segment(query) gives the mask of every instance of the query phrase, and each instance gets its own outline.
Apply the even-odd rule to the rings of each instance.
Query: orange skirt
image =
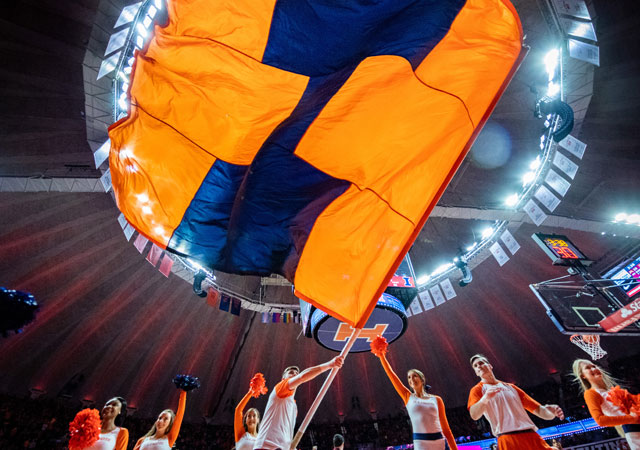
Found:
[[[547,445],[545,441],[534,431],[514,434],[506,434],[498,437],[498,450],[529,450],[550,449],[551,447]]]

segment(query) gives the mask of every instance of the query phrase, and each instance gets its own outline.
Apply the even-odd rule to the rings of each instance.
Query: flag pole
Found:
[[[322,400],[328,390],[340,368],[334,367],[324,382],[308,412],[295,435],[290,447],[290,450],[294,450],[300,441]],[[345,346],[339,355],[345,358],[357,339],[362,329],[360,328],[355,328]]]

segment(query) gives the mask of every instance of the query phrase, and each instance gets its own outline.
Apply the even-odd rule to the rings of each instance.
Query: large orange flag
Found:
[[[370,5],[314,0],[169,0],[169,25],[157,29],[146,51],[137,54],[130,86],[131,113],[111,127],[110,167],[118,206],[135,228],[158,245],[212,269],[241,274],[283,274],[295,284],[297,296],[353,326],[363,325],[392,275],[427,218],[516,69],[522,51],[520,22],[514,9],[507,0],[384,0]]]

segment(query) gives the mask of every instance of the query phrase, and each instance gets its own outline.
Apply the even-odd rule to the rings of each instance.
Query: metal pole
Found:
[[[320,404],[338,372],[339,368],[332,368],[332,369],[329,375],[326,379],[298,430],[290,446],[290,450],[295,450],[302,437]],[[349,339],[340,354],[344,358],[345,358],[358,337],[362,329],[356,327],[353,331]]]

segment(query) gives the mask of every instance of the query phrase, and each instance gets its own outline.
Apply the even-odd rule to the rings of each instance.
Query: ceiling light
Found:
[[[537,158],[531,162],[529,166],[529,168],[533,171],[537,170],[540,166],[541,165],[541,161],[539,157],[535,157]]]
[[[638,214],[632,214],[628,216],[627,215],[626,221],[631,224],[636,223],[640,223],[640,215]]]
[[[549,76],[549,80],[552,80],[554,78],[556,70],[558,64],[559,54],[559,49],[553,49],[547,53],[544,58],[544,62],[546,71]]]
[[[614,217],[615,221],[623,221],[627,218],[627,214],[625,213],[619,213]]]
[[[529,184],[533,181],[534,181],[536,177],[535,172],[528,172],[524,174],[522,178],[523,184],[525,186]]]
[[[479,243],[475,242],[474,243],[466,248],[466,251],[472,251],[478,244]]]
[[[481,234],[482,238],[485,239],[489,238],[493,233],[494,232],[493,228],[489,227],[483,230]]]
[[[516,193],[514,193],[506,198],[505,203],[508,206],[514,206],[518,203],[519,197],[520,196]]]
[[[445,263],[447,264],[443,264],[436,268],[432,274],[433,275],[437,275],[446,272],[449,268],[453,267],[453,264],[451,263]]]

